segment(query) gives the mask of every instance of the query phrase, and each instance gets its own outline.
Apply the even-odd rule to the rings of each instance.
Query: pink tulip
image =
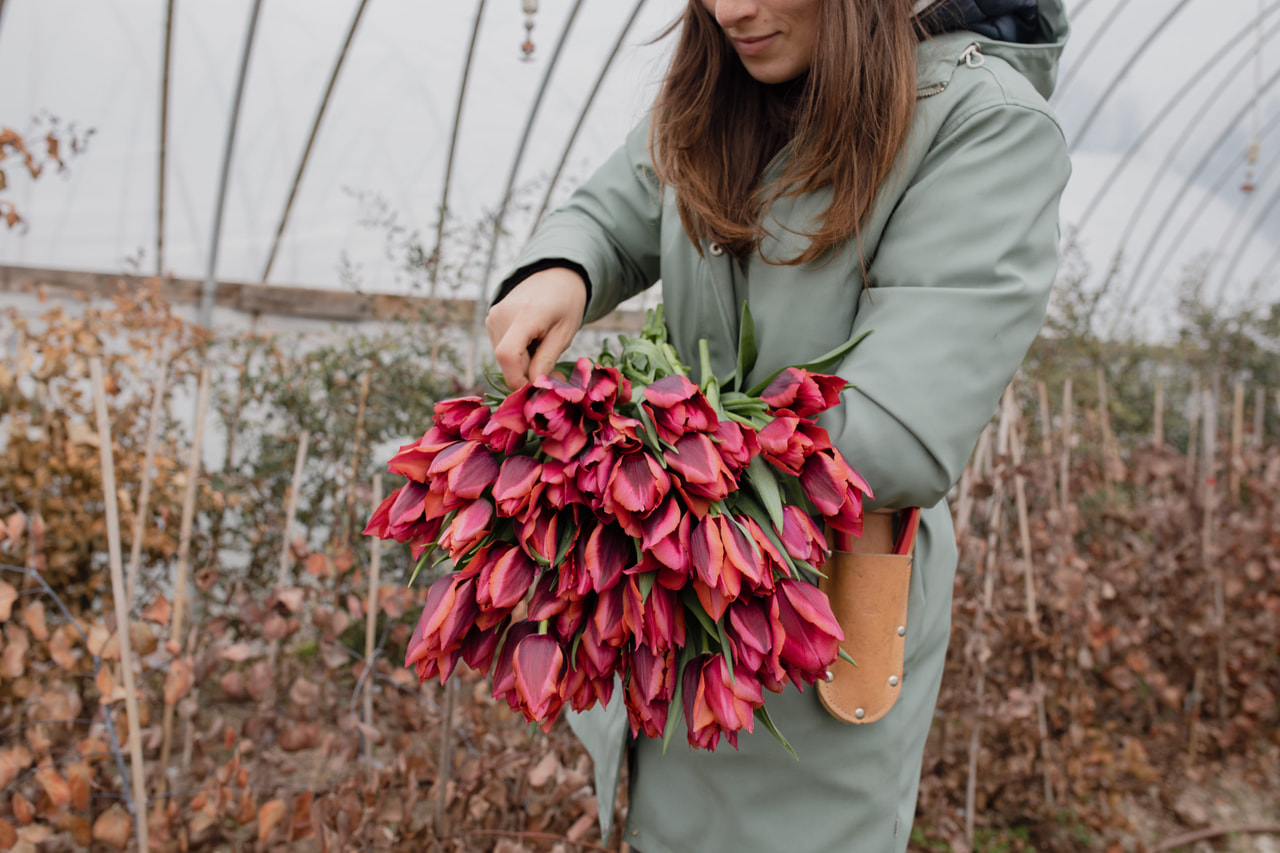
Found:
[[[737,732],[745,728],[750,733],[754,727],[754,710],[763,704],[763,695],[760,684],[750,672],[735,670],[734,677],[730,679],[726,660],[720,655],[699,655],[686,666],[683,681],[683,696],[689,744],[697,748],[714,749],[722,732],[732,747],[737,748]]]
[[[585,503],[584,499],[576,484],[576,480],[578,465],[576,461],[567,462],[551,459],[544,462],[542,467],[539,500],[556,509],[562,509],[572,504]]]
[[[796,687],[802,687],[821,677],[838,656],[839,645],[844,639],[843,633],[833,614],[828,598],[814,586],[802,581],[788,579],[779,582],[772,600],[772,619],[781,631],[780,659]]]
[[[516,690],[519,706],[528,721],[541,723],[544,731],[548,731],[563,703],[561,692],[565,666],[564,652],[557,641],[551,636],[534,634],[523,638],[516,645],[513,660]]]
[[[569,379],[569,384],[584,389],[583,409],[589,419],[599,422],[607,421],[613,414],[618,400],[629,401],[631,396],[631,384],[616,368],[596,365],[589,358],[579,358]]]
[[[767,387],[760,398],[773,409],[789,409],[801,418],[810,418],[839,404],[839,394],[846,388],[848,383],[840,377],[811,373],[801,368],[790,367],[783,370]]]
[[[683,480],[688,491],[705,497],[713,501],[724,500],[737,486],[737,479],[729,469],[709,436],[702,433],[689,433],[674,441],[674,447],[665,454],[667,466]]]
[[[417,665],[420,682],[439,674],[442,682],[449,676],[460,655],[464,637],[474,625],[479,611],[475,598],[475,578],[462,579],[454,575],[446,575],[436,581],[428,591],[427,600],[406,652],[405,667]]]
[[[610,589],[600,594],[596,600],[591,617],[601,641],[609,646],[621,646],[631,637],[626,617],[627,585],[618,584]]]
[[[487,674],[492,666],[499,641],[509,622],[509,615],[496,625],[482,629],[478,624],[464,638],[461,649],[462,658],[472,668],[483,674]]]
[[[537,506],[525,519],[516,521],[515,526],[516,537],[527,554],[544,565],[550,565],[556,557],[559,541],[560,514],[550,507],[543,504]]]
[[[739,579],[725,582],[726,591],[732,591],[735,599],[744,579],[754,589],[758,589],[765,584],[766,568],[761,552],[740,520],[723,514],[721,518],[722,541],[726,559],[726,567],[721,577],[728,577],[731,571]],[[772,574],[770,566],[768,586],[772,587]]]
[[[818,451],[831,448],[829,436],[825,429],[784,409],[774,413],[774,419],[757,434],[762,456],[774,467],[794,475],[800,474],[806,459]]]
[[[684,376],[674,375],[659,379],[645,388],[643,395],[645,400],[644,407],[650,417],[661,440],[673,443],[681,436],[690,432],[712,432],[718,427],[719,421],[714,411],[697,386]]]

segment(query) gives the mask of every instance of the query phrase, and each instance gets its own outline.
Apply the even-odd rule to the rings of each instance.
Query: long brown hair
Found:
[[[703,239],[715,240],[738,259],[746,259],[765,236],[764,213],[778,197],[804,194],[830,184],[833,198],[816,230],[804,233],[809,247],[794,259],[766,259],[773,263],[799,264],[815,260],[831,248],[860,235],[860,227],[907,136],[915,104],[917,36],[909,0],[821,0],[818,43],[808,73],[789,84],[765,85],[751,77],[702,0],[690,0],[678,24],[679,40],[654,108],[650,136],[650,152],[659,178],[674,189],[683,226],[696,245]],[[796,141],[781,176],[762,188],[761,178],[773,157],[792,140]]]

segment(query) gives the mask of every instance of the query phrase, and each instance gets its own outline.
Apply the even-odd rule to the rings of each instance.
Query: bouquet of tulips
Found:
[[[829,552],[822,525],[857,536],[862,530],[862,496],[869,491],[813,419],[837,403],[846,381],[823,374],[857,343],[856,339],[810,364],[783,369],[751,389],[742,387],[756,357],[750,312],[743,311],[737,370],[721,380],[712,375],[706,342],[701,343],[702,383],[696,386],[668,342],[660,309],[651,313],[639,338],[621,338],[620,352],[566,364],[514,392],[441,401],[429,432],[393,456],[388,469],[409,479],[375,510],[364,533],[409,544],[418,571],[436,555],[453,568],[433,583],[405,657],[421,679],[448,678],[460,660],[493,678],[493,693],[546,731],[566,704],[578,712],[609,701],[620,688],[633,733],[670,741],[683,721],[691,746],[714,750],[722,734],[736,748],[739,730],[753,731],[756,718],[790,751],[767,714],[763,691],[781,692],[788,680],[801,690],[826,675],[844,639],[827,599],[813,582]]]

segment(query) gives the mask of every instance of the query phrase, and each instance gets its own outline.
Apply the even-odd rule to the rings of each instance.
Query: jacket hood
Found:
[[[926,46],[919,71],[919,88],[924,89],[946,82],[953,67],[947,61],[958,44],[962,48],[976,41],[984,54],[1001,58],[1028,79],[1044,98],[1049,99],[1056,84],[1059,60],[1069,33],[1069,28],[1063,0],[918,0],[915,7],[921,28],[926,33]]]

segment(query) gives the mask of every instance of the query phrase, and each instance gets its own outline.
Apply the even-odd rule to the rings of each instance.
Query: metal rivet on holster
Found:
[[[866,711],[862,708],[857,708],[854,713],[855,718],[860,719],[864,719]]]
[[[889,677],[889,682],[890,686],[896,687],[899,683],[899,678],[895,675]]]

